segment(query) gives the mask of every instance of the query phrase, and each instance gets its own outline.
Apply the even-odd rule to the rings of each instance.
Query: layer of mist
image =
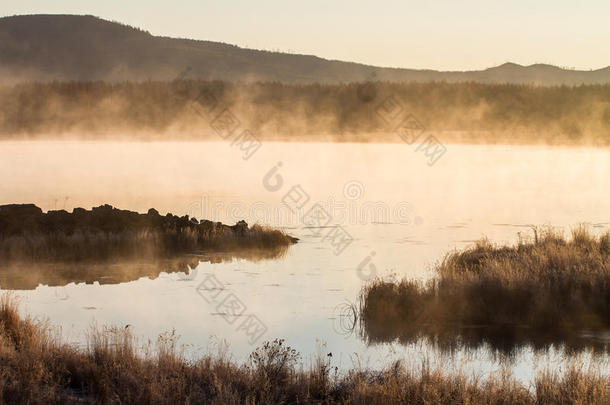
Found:
[[[0,139],[36,139],[40,138],[162,140],[230,140],[247,131],[259,140],[357,142],[385,142],[420,141],[431,133],[445,143],[585,144],[598,146],[610,144],[610,85],[539,87],[528,85],[491,85],[472,83],[417,83],[405,84],[372,82],[338,85],[289,85],[278,83],[239,83],[177,80],[169,82],[124,83],[80,82],[33,83],[0,88]]]

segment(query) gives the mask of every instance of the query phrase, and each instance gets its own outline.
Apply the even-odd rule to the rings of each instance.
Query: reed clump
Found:
[[[525,386],[506,370],[484,379],[461,372],[449,373],[423,362],[421,366],[408,367],[399,361],[380,371],[356,368],[340,374],[332,366],[330,357],[320,358],[308,369],[299,364],[299,354],[282,340],[267,342],[253,352],[248,363],[238,364],[225,354],[207,355],[196,360],[188,360],[177,344],[178,336],[173,332],[163,334],[155,341],[141,347],[128,328],[116,327],[91,328],[87,347],[80,349],[64,343],[47,323],[21,317],[14,297],[5,294],[0,301],[0,403],[23,404],[54,404],[79,403],[102,404],[136,403],[161,404],[194,403],[227,404],[325,403],[374,404],[438,404],[457,403],[480,404],[601,404],[610,402],[610,377],[597,367],[581,367],[575,359],[564,373],[546,370],[537,374],[533,386]]]
[[[516,246],[495,246],[486,239],[465,250],[449,253],[435,269],[435,277],[425,282],[407,279],[396,281],[377,279],[361,291],[361,313],[365,332],[372,341],[389,341],[397,338],[411,340],[425,335],[434,337],[455,336],[457,331],[468,341],[493,343],[495,338],[500,343],[532,343],[536,344],[557,343],[583,332],[603,331],[610,327],[610,232],[595,238],[583,226],[573,230],[570,240],[552,229],[536,230],[532,241],[520,240]]]

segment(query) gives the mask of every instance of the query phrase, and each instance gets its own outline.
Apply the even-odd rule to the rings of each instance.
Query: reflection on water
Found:
[[[484,349],[513,358],[520,353],[523,347],[529,347],[536,352],[545,351],[552,345],[559,348],[568,353],[593,350],[592,351],[600,354],[610,351],[610,337],[607,332],[597,333],[578,331],[558,334],[554,331],[544,332],[540,330],[535,330],[525,327],[506,326],[502,327],[492,327],[483,325],[464,328],[456,328],[449,325],[435,327],[423,325],[415,326],[407,324],[377,321],[369,319],[358,323],[359,336],[370,344],[376,344],[398,342],[404,345],[416,343],[423,340],[428,344],[438,348],[442,353],[455,352],[459,350],[477,350]]]
[[[96,206],[107,203],[117,207],[144,212],[153,206],[162,213],[186,214],[230,224],[242,219],[251,224],[258,222],[275,227],[290,227],[290,233],[301,241],[275,260],[248,261],[197,258],[197,271],[186,273],[185,265],[193,267],[195,261],[163,268],[150,264],[125,276],[102,265],[91,278],[71,274],[53,279],[48,271],[28,269],[29,275],[1,272],[0,287],[29,290],[14,292],[23,300],[23,311],[61,326],[71,341],[83,343],[89,324],[132,325],[134,335],[154,339],[158,334],[175,328],[195,354],[208,351],[212,342],[227,341],[236,360],[246,359],[253,349],[247,338],[197,293],[197,286],[211,274],[226,286],[226,294],[234,294],[269,328],[264,339],[283,338],[307,359],[317,353],[317,341],[322,341],[333,355],[333,364],[344,370],[358,364],[373,367],[384,366],[397,359],[420,360],[425,352],[437,353],[424,339],[416,340],[396,326],[367,327],[366,334],[344,334],[336,328],[336,306],[357,296],[365,282],[357,268],[369,257],[365,270],[374,269],[377,275],[426,279],[433,274],[428,270],[450,250],[463,248],[485,235],[495,243],[517,243],[518,233],[527,234],[530,225],[553,225],[567,230],[579,223],[591,223],[593,230],[605,231],[610,221],[607,201],[610,188],[610,151],[602,149],[448,145],[447,153],[432,168],[406,145],[302,144],[265,143],[251,160],[243,161],[227,143],[12,142],[0,147],[0,204],[33,202],[44,210]],[[310,195],[307,208],[320,201],[326,209],[333,208],[333,227],[343,227],[355,240],[338,256],[325,238],[316,236],[282,204],[283,197],[297,184]],[[486,371],[496,369],[483,350],[473,349],[477,354],[454,353],[470,367]],[[502,348],[527,342],[538,343],[517,330],[514,335],[499,333],[496,346]],[[527,350],[514,356],[518,374],[528,377],[536,362]],[[283,189],[274,192],[263,186],[263,178],[279,162]],[[462,340],[475,347],[484,340],[480,329],[462,331]],[[433,331],[432,340],[445,340],[443,331]],[[356,194],[346,192],[346,185],[360,184]],[[115,281],[102,281],[110,274]]]
[[[197,267],[201,263],[231,263],[235,260],[245,260],[257,263],[264,260],[274,260],[285,256],[289,246],[281,246],[265,249],[245,249],[241,251],[213,252],[204,252],[198,255],[191,255],[168,259],[111,262],[97,263],[41,263],[37,264],[25,263],[13,263],[0,265],[0,287],[5,290],[31,290],[40,285],[52,286],[64,286],[70,283],[103,284],[118,284],[137,280],[143,277],[155,280],[161,272],[168,273],[186,273],[185,279],[194,278]]]

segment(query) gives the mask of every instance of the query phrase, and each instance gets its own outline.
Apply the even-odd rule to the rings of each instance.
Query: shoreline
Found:
[[[80,349],[63,342],[48,323],[20,316],[15,299],[5,293],[0,300],[0,340],[3,344],[0,355],[0,399],[9,403],[145,403],[164,404],[187,403],[246,403],[269,404],[283,403],[420,404],[468,403],[473,404],[555,404],[559,398],[570,403],[607,403],[610,399],[610,378],[600,365],[584,367],[573,357],[563,371],[548,367],[536,372],[532,386],[522,383],[507,368],[483,377],[459,369],[451,372],[423,361],[420,366],[407,365],[402,361],[397,361],[382,369],[377,370],[355,366],[344,373],[338,373],[333,364],[332,353],[320,354],[307,366],[301,363],[301,355],[281,339],[265,342],[250,354],[248,361],[236,363],[226,351],[188,361],[182,349],[177,347],[178,336],[175,331],[161,334],[156,340],[141,348],[128,327],[99,327],[91,330],[87,347]]]
[[[74,208],[71,214],[64,210],[50,210],[45,213],[33,204],[13,204],[0,206],[0,257],[5,263],[16,262],[63,262],[102,261],[120,258],[166,258],[178,255],[217,252],[254,248],[269,249],[290,246],[299,240],[280,230],[257,225],[250,226],[242,220],[231,226],[207,220],[198,220],[187,215],[180,217],[169,213],[164,216],[151,207],[146,214],[115,208],[107,204],[89,210]]]

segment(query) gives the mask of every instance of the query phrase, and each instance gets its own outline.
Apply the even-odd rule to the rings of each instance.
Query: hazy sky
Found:
[[[510,61],[522,64],[545,63],[582,69],[599,68],[610,65],[610,1],[523,0],[507,1],[474,0],[371,1],[318,0],[298,1],[283,0],[239,1],[235,0],[213,1],[196,0],[173,1],[150,0],[146,1],[28,0],[1,0],[0,15],[44,13],[90,14],[140,27],[156,35],[220,41],[253,48],[313,54],[327,58],[354,61],[372,65],[450,70],[466,70],[484,68]]]

